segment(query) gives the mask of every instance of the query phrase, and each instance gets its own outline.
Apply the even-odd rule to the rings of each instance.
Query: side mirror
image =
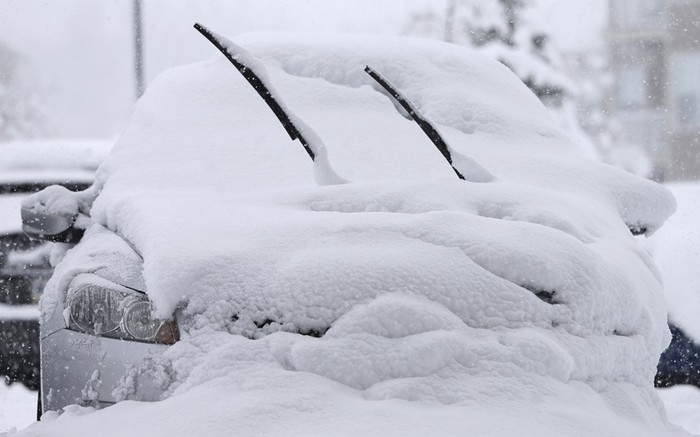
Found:
[[[35,239],[39,239],[53,242],[76,243],[83,237],[84,229],[78,229],[74,227],[76,216],[59,215],[28,209],[22,207],[21,211],[23,232],[29,237]]]
[[[30,238],[63,243],[77,243],[83,236],[85,230],[74,227],[79,213],[78,203],[72,197],[74,193],[61,186],[51,186],[23,200],[21,209],[23,232]]]

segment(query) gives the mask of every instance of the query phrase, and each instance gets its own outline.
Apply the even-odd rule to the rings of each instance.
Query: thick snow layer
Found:
[[[669,186],[678,201],[678,210],[669,220],[662,230],[647,242],[647,246],[658,266],[664,280],[664,287],[669,313],[669,318],[680,327],[697,342],[700,342],[700,268],[700,254],[697,250],[700,246],[700,230],[697,225],[700,217],[700,184],[694,183],[670,184]]]
[[[94,412],[90,409],[71,408],[62,419],[63,423],[59,426],[55,414],[50,414],[45,420],[45,424],[34,424],[37,393],[29,390],[20,384],[9,385],[0,385],[0,435],[12,436],[15,430],[21,430],[32,424],[31,432],[42,433],[38,430],[48,425],[54,431],[58,426],[70,429],[75,421],[92,422],[92,427],[103,435],[107,429],[122,429],[125,423],[134,423],[133,435],[145,435],[151,431],[148,424],[161,419],[159,425],[172,429],[172,435],[182,435],[188,428],[192,429],[189,435],[197,436],[210,431],[215,428],[222,428],[222,434],[227,431],[226,425],[217,420],[223,415],[221,411],[227,405],[221,405],[213,411],[208,411],[213,403],[205,396],[218,395],[203,390],[201,397],[202,404],[208,407],[197,411],[203,419],[210,414],[212,419],[205,424],[204,420],[186,423],[167,413],[166,408],[170,407],[166,402],[162,411],[163,418],[153,417],[153,411],[148,405],[126,402],[115,408],[125,408],[125,413],[136,415],[131,421],[120,423],[99,422],[104,420],[109,421],[124,417],[120,413],[106,417],[106,414],[80,414]],[[700,390],[692,386],[677,386],[670,388],[657,390],[664,403],[670,422],[694,434],[700,435]],[[491,416],[479,418],[478,415],[484,411],[480,409],[471,413],[467,412],[464,422],[452,424],[452,428],[476,423],[484,425],[484,430],[492,435],[499,435],[497,430],[495,434],[489,429]],[[438,422],[435,426],[434,434],[451,425]],[[569,435],[571,424],[563,423],[562,428],[564,434]],[[493,419],[503,423],[504,418],[512,417],[512,412],[505,412],[504,417]],[[280,398],[276,395],[270,395],[270,399],[264,400],[264,393],[261,402]],[[184,404],[183,409],[189,410],[196,406]],[[250,420],[255,420],[253,411],[250,412]],[[541,430],[536,429],[532,434],[539,435]],[[272,405],[268,405],[266,412],[272,411]],[[329,416],[322,416],[319,421],[326,420]],[[549,420],[544,420],[543,425],[548,426]],[[138,416],[142,421],[134,424]],[[222,386],[222,391],[230,388]],[[395,430],[389,430],[388,434],[392,434]],[[405,435],[412,434],[409,429]],[[463,431],[459,430],[454,433],[459,434]],[[216,435],[214,432],[206,435]],[[325,424],[320,423],[319,428]],[[376,434],[380,432],[371,430]],[[607,414],[604,410],[603,417]]]
[[[290,372],[264,362],[264,357],[236,354],[236,348],[243,348],[251,354],[253,347],[222,338],[223,344],[216,355],[219,360],[230,360],[227,373],[217,368],[222,377],[199,384],[184,395],[170,397],[161,402],[148,404],[126,401],[101,411],[72,406],[61,416],[50,413],[18,435],[25,436],[73,436],[80,432],[109,436],[222,436],[235,435],[278,436],[336,436],[452,436],[465,434],[494,437],[525,436],[634,436],[651,435],[648,421],[623,421],[600,401],[601,395],[585,384],[553,386],[546,378],[534,377],[535,381],[542,383],[543,389],[531,392],[523,398],[510,392],[508,383],[517,383],[516,379],[493,377],[490,385],[482,387],[485,402],[475,399],[460,405],[447,405],[409,401],[399,399],[371,400],[359,392],[325,378],[302,372]],[[646,408],[636,402],[635,396],[625,397],[619,391],[603,394],[627,401],[621,408],[629,416]],[[688,435],[679,430],[656,428],[657,435],[667,437]],[[500,402],[492,403],[492,390],[503,390]]]
[[[317,187],[309,158],[298,143],[293,143],[258,96],[224,58],[171,70],[155,80],[138,105],[133,120],[98,173],[92,226],[78,247],[70,251],[45,290],[44,311],[59,310],[64,288],[74,275],[91,271],[89,265],[75,260],[98,259],[114,231],[143,257],[143,279],[158,316],[169,317],[180,306],[183,340],[142,365],[167,389],[164,402],[144,405],[128,401],[94,414],[75,408],[30,430],[66,436],[92,429],[124,435],[280,435],[455,435],[467,429],[476,435],[672,435],[652,385],[657,359],[669,340],[659,274],[628,228],[654,232],[676,208],[667,189],[608,166],[577,157],[574,146],[553,126],[543,106],[505,66],[461,47],[412,39],[254,34],[235,40],[264,64],[278,96],[324,140],[330,164],[353,183]],[[368,64],[388,78],[434,122],[454,150],[476,161],[496,177],[492,183],[460,181],[418,127],[395,110],[393,103],[362,70]]]

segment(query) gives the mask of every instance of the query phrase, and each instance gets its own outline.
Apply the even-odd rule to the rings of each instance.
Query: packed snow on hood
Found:
[[[215,52],[215,60],[168,71],[155,80],[137,106],[132,121],[98,173],[92,225],[80,245],[69,251],[46,290],[44,310],[60,310],[65,286],[78,272],[109,268],[110,261],[100,266],[97,242],[117,233],[143,257],[143,283],[159,317],[170,317],[177,308],[183,340],[141,365],[166,389],[163,402],[125,401],[99,412],[74,406],[59,417],[53,413],[21,435],[75,435],[90,432],[106,435],[461,435],[674,435],[652,383],[658,357],[670,340],[659,274],[631,231],[653,233],[675,209],[674,199],[664,187],[576,155],[576,149],[554,125],[541,104],[507,67],[462,47],[408,38],[254,34],[234,39],[263,65],[276,93],[326,144],[328,161],[347,184],[316,186],[310,160],[298,142],[292,142],[258,95],[225,59],[202,39],[202,50]],[[363,70],[367,64],[390,80],[434,123],[453,149],[492,173],[491,183],[460,181],[425,135]],[[129,394],[128,377],[119,393]]]

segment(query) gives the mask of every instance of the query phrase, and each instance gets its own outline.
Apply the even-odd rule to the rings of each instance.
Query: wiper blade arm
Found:
[[[452,155],[447,144],[435,127],[432,124],[408,99],[399,92],[397,88],[382,75],[378,72],[367,65],[364,70],[367,73],[381,86],[406,110],[409,115],[430,139],[450,165],[455,173],[460,179],[464,180],[465,178],[453,165]]]
[[[288,113],[283,106],[271,92],[270,89],[263,79],[249,66],[240,60],[240,55],[232,54],[222,42],[218,36],[197,22],[193,27],[198,31],[218,49],[235,67],[250,84],[261,97],[276,116],[293,141],[298,139],[311,159],[315,160],[316,156],[309,143],[291,119]]]

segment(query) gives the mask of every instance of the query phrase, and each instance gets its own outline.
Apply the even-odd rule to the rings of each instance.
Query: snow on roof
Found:
[[[112,142],[101,140],[73,139],[42,139],[44,140],[15,141],[0,143],[0,177],[9,172],[22,172],[54,170],[63,171],[85,171],[94,172],[110,150]]]
[[[655,231],[676,208],[672,196],[661,186],[575,155],[576,148],[553,126],[544,108],[508,68],[465,48],[423,40],[381,37],[252,34],[235,40],[265,64],[270,80],[289,107],[322,137],[332,166],[350,183],[319,187],[314,182],[311,162],[298,143],[292,142],[256,93],[223,58],[168,71],[155,80],[137,106],[133,119],[98,173],[92,220],[124,237],[142,255],[145,284],[159,316],[169,317],[178,305],[186,303],[180,327],[190,332],[161,358],[148,362],[174,396],[155,406],[119,405],[95,415],[105,419],[141,414],[145,423],[174,415],[183,418],[148,428],[162,436],[195,423],[215,423],[212,435],[231,425],[242,434],[365,435],[454,435],[456,430],[473,429],[479,435],[541,434],[566,435],[669,435],[652,383],[657,357],[670,340],[658,273],[627,227]],[[460,181],[425,136],[362,71],[368,64],[391,80],[438,128],[454,150],[476,160],[497,177],[493,183]],[[68,253],[46,291],[44,306],[56,298],[81,255],[79,246]],[[104,421],[68,415],[53,431]],[[101,237],[102,226],[87,231],[84,243]]]

